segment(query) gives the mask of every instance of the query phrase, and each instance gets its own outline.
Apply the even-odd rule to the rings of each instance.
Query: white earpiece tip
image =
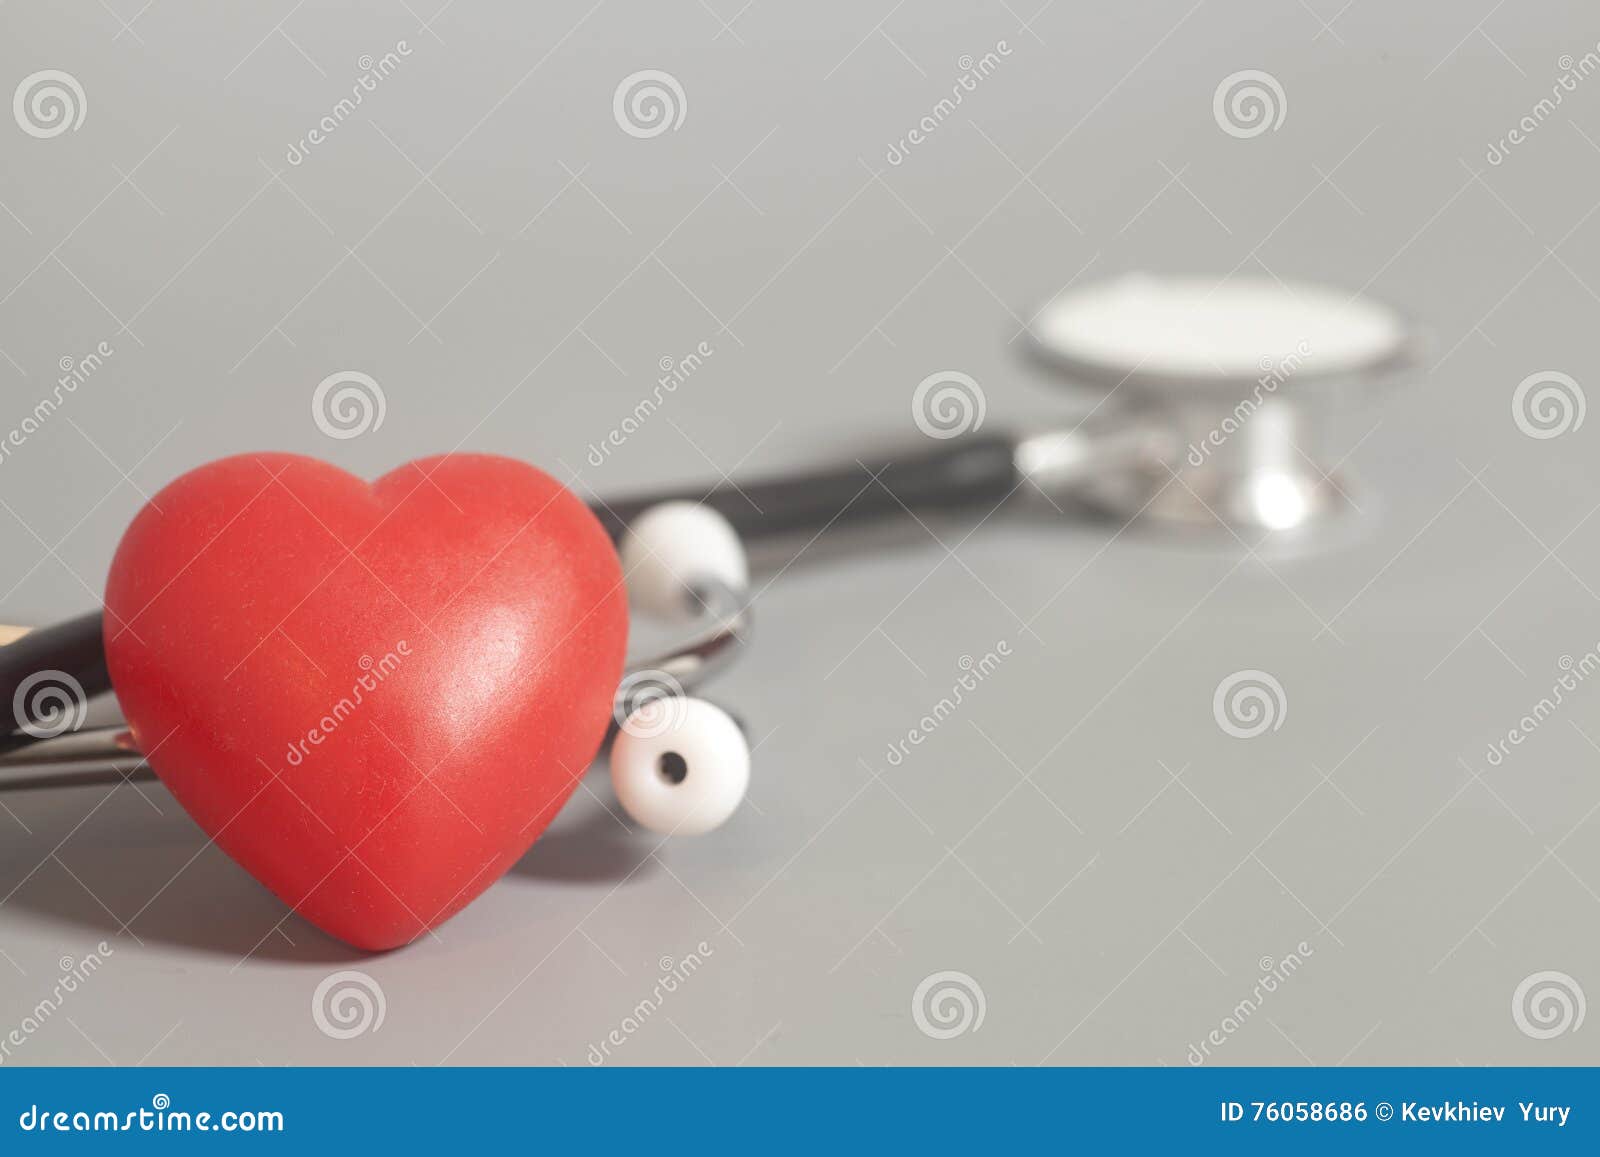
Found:
[[[663,697],[646,701],[631,714],[613,741],[610,756],[611,774],[616,795],[627,813],[642,826],[661,835],[697,835],[718,827],[732,815],[746,794],[750,770],[750,749],[740,728],[723,710],[704,700],[682,697]]]
[[[748,563],[740,537],[724,517],[706,505],[685,501],[673,501],[652,507],[631,522],[619,545],[619,554],[632,600],[645,611],[665,617],[685,617],[693,609],[689,588],[711,580],[742,592],[748,585]]]

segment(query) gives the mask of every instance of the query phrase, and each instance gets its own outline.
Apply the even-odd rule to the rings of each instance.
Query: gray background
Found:
[[[1522,978],[1552,968],[1600,995],[1600,689],[1584,685],[1499,768],[1484,754],[1600,637],[1600,481],[1592,464],[1600,422],[1535,440],[1512,421],[1511,391],[1536,371],[1596,376],[1600,79],[1589,78],[1498,167],[1485,154],[1600,37],[1587,4],[1165,3],[475,3],[218,5],[130,0],[68,6],[13,0],[0,7],[0,95],[40,68],[70,71],[88,96],[81,129],[36,140],[0,116],[0,427],[10,428],[50,391],[59,363],[109,341],[115,356],[0,467],[0,606],[11,621],[44,621],[93,606],[116,539],[147,493],[211,456],[258,447],[312,452],[365,475],[456,446],[523,456],[598,494],[782,467],[916,436],[908,398],[926,374],[959,369],[984,386],[991,426],[1081,414],[1085,403],[1018,356],[1027,311],[1065,285],[1128,269],[1271,273],[1364,288],[1421,316],[1434,337],[1424,368],[1381,405],[1325,419],[1362,491],[1359,523],[1318,552],[1285,557],[1013,514],[916,531],[893,550],[844,562],[811,551],[759,595],[760,644],[719,691],[760,737],[749,805],[721,832],[662,845],[615,822],[602,768],[522,865],[432,939],[362,959],[295,918],[213,848],[160,788],[85,789],[11,797],[0,820],[0,1031],[50,993],[59,963],[108,940],[115,954],[10,1063],[585,1063],[586,1052],[651,993],[662,961],[710,946],[703,968],[612,1054],[627,1063],[1185,1063],[1185,1054],[1303,940],[1313,955],[1214,1055],[1220,1064],[1600,1062],[1600,1024],[1537,1041],[1517,1029],[1510,1000]],[[320,1033],[309,1007],[319,981],[345,966],[367,971],[386,997],[382,1028],[345,1041]],[[1249,667],[1273,672],[1287,694],[1280,728],[1245,742],[1222,732],[1210,707],[1219,680]],[[327,374],[368,372],[388,398],[383,427],[345,442],[318,433],[309,396]],[[1282,126],[1247,140],[1220,131],[1211,100],[1224,76],[1252,67],[1272,73],[1288,101]],[[671,71],[688,97],[679,130],[636,140],[611,115],[620,80],[645,67]],[[944,1041],[918,1031],[911,1000],[921,980],[961,971],[984,993],[983,1024]],[[659,359],[713,346],[705,366],[598,469],[584,456],[651,388]],[[301,166],[284,154],[355,82],[361,58],[405,39],[413,53]],[[902,767],[884,753],[1001,639],[1014,653]],[[1001,39],[1012,55],[901,165],[887,150]]]

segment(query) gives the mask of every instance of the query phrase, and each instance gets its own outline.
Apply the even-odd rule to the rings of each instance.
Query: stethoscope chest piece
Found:
[[[1101,471],[1078,487],[1078,497],[1118,520],[1228,530],[1253,538],[1315,528],[1345,515],[1360,504],[1325,442],[1332,408],[1379,385],[1412,362],[1417,342],[1410,320],[1385,304],[1330,288],[1263,277],[1216,278],[1132,275],[1060,294],[1037,311],[1029,330],[1035,355],[1073,381],[1105,391],[1097,411],[1111,410],[1116,426],[1147,427],[1159,449],[1124,469]]]

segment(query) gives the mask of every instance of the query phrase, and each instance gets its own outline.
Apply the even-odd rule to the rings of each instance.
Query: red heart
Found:
[[[598,521],[568,489],[525,463],[488,455],[452,455],[408,463],[370,485],[315,458],[255,453],[214,462],[178,478],[140,512],[122,539],[110,571],[105,602],[107,659],[115,690],[134,735],[162,782],[219,846],[306,919],[357,948],[379,950],[407,943],[463,908],[523,855],[571,793],[605,735],[626,649],[627,607],[618,557]]]

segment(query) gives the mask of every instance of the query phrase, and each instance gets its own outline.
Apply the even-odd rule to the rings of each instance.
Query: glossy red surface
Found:
[[[134,519],[115,554],[106,590],[106,654],[116,694],[138,742],[168,789],[218,845],[308,921],[360,949],[385,949],[407,943],[460,910],[519,859],[572,792],[605,735],[626,649],[627,607],[620,566],[608,537],[582,502],[552,478],[518,460],[458,454],[408,463],[371,484],[313,458],[255,453],[208,464],[173,481]]]

